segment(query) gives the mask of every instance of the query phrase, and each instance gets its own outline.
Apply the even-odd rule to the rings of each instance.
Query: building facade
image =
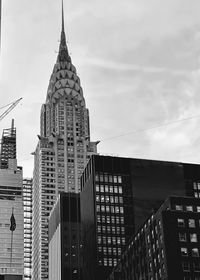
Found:
[[[24,264],[24,247],[23,230],[24,232],[23,223],[23,211],[22,188],[22,169],[16,166],[16,160],[9,160],[11,163],[11,168],[4,169],[0,169],[0,275],[1,279],[12,279],[13,276],[15,280],[16,279],[23,279],[24,269],[23,262]],[[14,216],[16,228],[11,228],[11,220],[12,212]]]
[[[23,196],[24,216],[24,280],[30,280],[32,275],[32,179],[30,178],[24,178],[23,181]]]
[[[48,217],[58,194],[63,191],[73,193],[80,193],[80,176],[88,160],[92,154],[96,153],[96,148],[97,142],[90,142],[89,113],[85,103],[79,77],[69,55],[65,37],[63,7],[62,10],[62,24],[61,37],[58,56],[50,80],[45,104],[42,105],[41,112],[41,131],[39,136],[39,141],[34,155],[35,159],[33,181],[33,279],[48,279]]]
[[[119,262],[110,275],[109,280],[129,280],[133,279],[137,280],[142,279],[147,280],[152,280],[156,279],[161,280],[167,279],[168,280],[180,279],[187,280],[200,280],[200,227],[199,223],[200,213],[200,200],[195,198],[187,197],[169,197],[156,213],[150,216],[149,218],[130,241]]]
[[[10,129],[4,129],[1,141],[0,168],[0,279],[6,280],[11,279],[22,280],[24,275],[24,240],[23,233],[24,229],[23,210],[23,198],[22,175],[22,168],[17,166],[16,151],[16,128],[14,128],[14,120],[12,120],[12,125]]]
[[[136,159],[110,157],[94,155],[89,162],[81,178],[82,191],[80,195],[82,231],[83,255],[83,275],[84,279],[105,279],[121,257],[121,253],[124,249],[132,235],[136,232],[149,216],[153,212],[157,211],[160,206],[166,198],[171,195],[183,196],[187,195],[194,196],[200,195],[197,185],[200,180],[200,166],[178,163],[159,161]]]
[[[60,194],[51,212],[49,220],[49,280],[55,280],[53,279],[62,280],[68,279],[75,280],[82,280],[82,265],[81,254],[82,246],[80,240],[80,199],[79,194],[73,193],[60,193]]]

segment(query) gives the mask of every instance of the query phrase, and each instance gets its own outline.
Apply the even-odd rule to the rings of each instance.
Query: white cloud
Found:
[[[176,0],[161,1],[157,0],[100,0],[70,0],[65,2],[66,31],[69,42],[69,49],[72,54],[72,59],[78,71],[83,87],[87,105],[90,111],[92,139],[103,139],[135,130],[152,127],[158,124],[198,114],[200,106],[200,80],[198,60],[200,52],[200,19],[199,15],[200,1]],[[61,20],[60,3],[53,0],[37,0],[33,1],[20,0],[16,1],[4,1],[2,23],[2,44],[0,70],[0,82],[1,106],[23,96],[22,105],[18,105],[0,124],[0,129],[10,126],[10,118],[15,117],[18,133],[18,154],[27,175],[31,176],[32,161],[30,154],[36,145],[39,128],[40,106],[45,101],[49,78],[55,62],[60,34]],[[134,156],[176,160],[200,160],[198,156],[199,152],[198,134],[199,120],[193,120],[172,127],[168,127],[152,131],[132,134],[100,143],[99,148],[101,152],[133,157]]]

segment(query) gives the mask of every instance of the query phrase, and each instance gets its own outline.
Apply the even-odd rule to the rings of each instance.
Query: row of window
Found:
[[[200,190],[200,182],[193,182],[193,189],[196,190]]]
[[[200,198],[200,192],[194,192],[194,197],[196,198]]]
[[[191,233],[190,232],[189,237],[188,239],[186,233],[180,232],[179,235],[179,241],[181,242],[185,242],[189,241],[193,243],[199,242],[198,241],[197,234],[195,233]]]
[[[195,206],[197,207],[190,205],[175,205],[175,210],[180,211],[194,212],[192,211],[196,212],[200,212],[200,206]]]
[[[123,227],[116,226],[118,227],[112,226],[97,226],[97,232],[99,233],[103,233],[108,232],[106,233],[120,234],[120,233],[124,234],[125,232],[125,228]]]
[[[99,246],[98,249],[99,252],[103,252],[104,254],[111,255],[121,255],[122,251],[122,250],[119,246],[118,248],[116,247],[103,247]]]
[[[196,219],[190,219],[186,220],[182,218],[178,218],[177,221],[178,227],[184,227],[188,226],[190,228],[196,228],[197,225],[197,223],[200,228],[200,220],[196,221],[194,220]]]
[[[103,205],[98,205],[97,203],[96,207],[96,211],[99,212],[104,212],[111,213],[115,214],[113,213],[120,214],[118,213],[123,214],[124,212],[124,208],[122,207],[117,206],[113,206],[105,205],[107,206]]]
[[[95,181],[100,182],[107,182],[114,183],[112,182],[117,183],[122,183],[122,176],[116,175],[102,174],[98,174],[96,173],[95,177]]]
[[[103,193],[105,192],[110,193],[114,193],[118,194],[116,193],[122,194],[122,186],[112,186],[104,185],[106,186],[102,185],[96,185],[96,192],[99,192]]]
[[[181,247],[180,251],[181,249],[181,254],[182,256],[187,257],[189,255],[189,251],[188,248],[184,247]],[[194,257],[199,257],[199,249],[197,248],[191,248],[191,256]]]
[[[195,260],[194,262],[193,260],[192,266],[189,261],[183,261],[182,263],[182,267],[183,271],[191,271],[191,270],[200,272],[200,262],[199,260]]]
[[[122,216],[116,216],[110,215],[112,216],[99,215],[98,213],[97,218],[97,222],[100,223],[115,224],[115,223],[118,224],[124,224],[124,217]]]
[[[110,244],[117,245],[115,244],[122,245],[120,244],[125,245],[125,237],[107,236],[103,236],[99,235],[97,238],[98,245],[99,244]]]
[[[115,196],[111,196],[105,195],[107,196],[101,195],[96,195],[96,200],[97,202],[101,202],[110,203],[108,202],[113,203],[123,203],[123,197],[119,196],[121,197]]]

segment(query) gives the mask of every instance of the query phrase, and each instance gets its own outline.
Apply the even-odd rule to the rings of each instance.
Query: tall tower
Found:
[[[14,127],[14,122],[13,120],[11,129],[4,129],[1,141],[1,155],[0,178],[0,237],[0,279],[17,279],[22,280],[24,273],[24,240],[23,236],[24,230],[23,203],[22,173],[22,167],[17,166],[16,151],[16,130]]]
[[[38,144],[34,153],[35,161],[33,179],[33,279],[48,279],[48,217],[56,198],[61,191],[76,193],[80,192],[80,177],[85,166],[91,155],[97,152],[96,146],[98,142],[90,142],[89,113],[85,103],[79,77],[69,55],[64,28],[64,11],[62,2],[62,20],[61,37],[58,56],[50,80],[47,92],[46,102],[42,105],[40,122],[41,128]]]

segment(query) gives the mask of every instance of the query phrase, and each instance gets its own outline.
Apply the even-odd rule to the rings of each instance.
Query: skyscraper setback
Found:
[[[50,80],[45,104],[42,105],[40,122],[41,128],[38,144],[34,153],[35,158],[33,182],[33,279],[48,279],[48,217],[57,196],[61,191],[77,193],[80,192],[80,176],[87,162],[91,155],[96,153],[96,148],[97,142],[90,142],[89,113],[86,107],[82,89],[80,84],[80,80],[77,74],[68,52],[64,27],[64,13],[62,4],[62,22],[61,37],[58,56]]]

